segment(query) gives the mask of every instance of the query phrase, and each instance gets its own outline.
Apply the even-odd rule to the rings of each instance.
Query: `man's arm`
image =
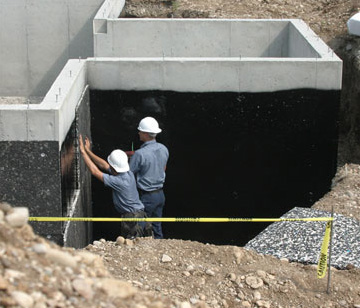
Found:
[[[84,161],[86,165],[90,171],[92,175],[98,179],[103,182],[104,181],[103,176],[103,174],[95,164],[89,156],[86,150],[85,149],[82,138],[81,134],[79,140],[80,151],[84,159]]]
[[[106,172],[110,169],[110,165],[106,161],[95,154],[91,151],[90,144],[88,137],[85,137],[85,144],[84,148],[87,154],[94,164],[103,171]]]

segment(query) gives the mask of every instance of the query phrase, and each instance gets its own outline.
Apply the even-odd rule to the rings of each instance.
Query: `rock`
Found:
[[[205,303],[207,302],[201,301],[199,301],[195,306],[195,308],[209,308],[209,306]]]
[[[123,245],[125,242],[125,238],[121,236],[119,236],[118,238],[117,236],[116,243],[118,245]]]
[[[271,303],[269,301],[259,300],[257,302],[256,300],[256,305],[259,307],[270,308]]]
[[[4,276],[6,279],[11,281],[15,279],[19,279],[25,276],[26,275],[22,272],[15,270],[10,269],[6,269],[4,273]]]
[[[235,248],[234,251],[235,260],[236,264],[240,264],[242,259],[244,255],[243,251],[241,249],[237,248]]]
[[[165,254],[163,254],[161,260],[162,263],[167,263],[172,261],[172,258],[169,256]]]
[[[348,304],[346,300],[341,300],[340,299],[339,304],[344,307],[348,307]]]
[[[6,215],[11,213],[12,211],[13,213],[13,208],[9,203],[5,202],[0,202],[0,210]]]
[[[97,284],[96,285],[97,287],[106,293],[108,297],[115,298],[119,298],[124,299],[128,298],[132,296],[136,293],[136,289],[126,282],[110,278],[102,278],[104,279],[99,279]]]
[[[83,297],[87,299],[92,299],[94,294],[93,290],[92,289],[92,281],[88,279],[75,279],[72,283],[73,288]]]
[[[32,308],[34,304],[34,301],[32,297],[26,293],[21,291],[15,291],[11,292],[11,294],[12,297],[18,305],[24,308]]]
[[[259,288],[263,286],[263,280],[261,278],[254,276],[247,276],[245,280],[246,284],[250,286],[251,288],[255,289]]]
[[[18,303],[11,297],[7,296],[3,296],[1,297],[0,298],[0,303],[1,307],[7,307],[14,306]]]
[[[93,241],[93,245],[96,247],[102,247],[103,246],[102,242],[98,241]]]
[[[248,301],[242,301],[240,305],[241,308],[251,308],[251,303]]]
[[[48,251],[48,247],[44,244],[36,244],[30,248],[35,252],[39,254],[44,254]]]
[[[240,290],[237,294],[237,297],[242,300],[246,299],[245,298],[245,294],[241,291]]]
[[[210,276],[215,276],[215,272],[213,270],[209,269],[207,269],[205,273]]]
[[[224,299],[221,301],[222,307],[227,308],[229,308],[229,305],[225,299]]]
[[[98,264],[102,264],[102,261],[100,257],[99,256],[89,252],[85,251],[78,251],[77,254],[77,256],[75,257],[77,261],[80,261],[84,263],[89,265],[92,264],[96,263]]]
[[[179,308],[192,308],[190,303],[188,302],[181,302]]]
[[[229,280],[233,282],[236,281],[236,277],[237,278],[235,274],[233,273],[232,273],[228,274],[228,276]]]
[[[265,271],[261,270],[257,270],[256,273],[257,276],[263,279],[266,278],[267,274]]]
[[[5,219],[8,224],[13,227],[18,228],[23,226],[26,225],[29,217],[29,213],[28,208],[24,207],[17,207],[12,209],[14,210],[6,216]]]
[[[352,264],[347,264],[345,268],[347,269],[345,270],[351,270],[357,268]]]
[[[0,212],[0,222],[3,222],[4,220],[5,215],[3,211],[1,209]]]
[[[134,246],[134,241],[130,239],[125,239],[124,245],[125,244],[127,246]]]
[[[261,300],[261,293],[259,291],[255,291],[253,294],[253,297],[255,301]]]
[[[9,285],[9,284],[1,275],[0,278],[0,290],[4,290],[8,289]]]
[[[72,268],[76,268],[78,264],[78,263],[76,260],[76,258],[69,254],[69,253],[54,249],[49,249],[47,253],[46,254],[47,258],[51,261],[59,264],[64,266],[68,266]]]

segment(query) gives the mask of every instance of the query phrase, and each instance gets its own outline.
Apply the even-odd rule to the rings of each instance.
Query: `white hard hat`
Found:
[[[108,156],[107,160],[110,165],[114,168],[116,172],[121,173],[123,173],[129,171],[128,157],[127,157],[126,153],[121,150],[115,150],[111,152],[112,153]]]
[[[159,127],[159,125],[157,121],[154,118],[150,117],[144,117],[140,122],[138,128],[139,131],[150,133],[154,133],[156,134],[161,132],[162,131]]]

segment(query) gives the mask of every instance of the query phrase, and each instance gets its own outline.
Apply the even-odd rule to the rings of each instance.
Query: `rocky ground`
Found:
[[[349,266],[347,270],[332,269],[329,289],[326,279],[317,279],[316,266],[302,264],[259,254],[234,246],[216,246],[196,242],[167,239],[157,240],[146,238],[129,241],[119,237],[116,243],[100,239],[83,249],[62,248],[34,234],[27,222],[27,209],[13,208],[6,204],[0,204],[0,307],[25,307],[29,308],[56,307],[96,307],[162,308],[253,307],[292,308],[309,307],[360,308],[360,269]],[[339,147],[339,167],[330,192],[312,206],[317,209],[330,210],[360,220],[360,177],[357,105],[350,104],[358,94],[356,85],[349,90],[352,79],[359,73],[358,58],[360,54],[359,38],[346,35],[346,20],[360,8],[359,1],[346,0],[177,0],[127,0],[126,17],[263,18],[301,18],[344,59],[344,76],[346,92],[343,96],[341,110],[341,141]]]

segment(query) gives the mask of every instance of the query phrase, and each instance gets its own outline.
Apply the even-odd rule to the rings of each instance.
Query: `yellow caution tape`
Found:
[[[334,219],[330,217],[304,218],[163,218],[165,217],[157,218],[105,218],[83,217],[29,217],[29,221],[91,221],[96,222],[103,221],[111,222],[132,221],[163,222],[223,222],[270,222],[293,221],[331,221]]]
[[[332,222],[328,221],[326,227],[321,249],[320,255],[318,263],[317,274],[318,278],[324,278],[326,273],[327,267],[328,248],[330,239],[331,227],[331,223]]]

